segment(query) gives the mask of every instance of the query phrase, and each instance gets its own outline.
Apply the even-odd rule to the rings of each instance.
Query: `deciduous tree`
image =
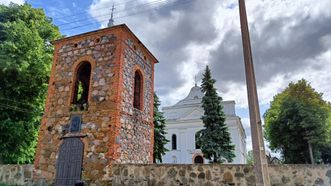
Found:
[[[53,52],[53,47],[50,42],[61,37],[58,28],[52,24],[52,20],[45,16],[43,9],[36,9],[27,4],[21,5],[11,4],[8,6],[0,5],[0,160],[4,163],[29,163],[33,162],[38,128],[43,110]]]
[[[330,115],[330,107],[328,103],[323,100],[321,93],[316,92],[306,80],[302,79],[295,83],[290,83],[284,91],[276,95],[271,103],[271,105],[264,115],[266,136],[267,139],[270,143],[270,149],[281,152],[285,163],[312,163],[310,159],[314,159],[315,162],[319,162],[323,161],[322,154],[326,155],[328,153],[321,150],[323,149],[327,151],[330,141],[330,123],[329,119]]]

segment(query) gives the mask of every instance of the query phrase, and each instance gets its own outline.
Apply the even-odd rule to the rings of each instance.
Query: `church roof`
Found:
[[[203,114],[204,111],[202,107],[202,99],[204,95],[204,94],[199,86],[195,85],[196,86],[192,87],[188,95],[183,99],[178,102],[174,105],[173,106],[163,107],[162,110],[164,114],[166,120],[185,120],[200,119]],[[235,102],[233,101],[222,101],[223,109],[224,113],[229,116],[235,116]]]
[[[191,88],[191,89],[187,97],[175,104],[175,106],[185,105],[192,104],[201,103],[202,99],[203,95],[204,96],[203,92],[202,92],[200,87],[195,84],[195,86]]]

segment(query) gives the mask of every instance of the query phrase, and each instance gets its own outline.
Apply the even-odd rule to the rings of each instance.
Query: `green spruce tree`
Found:
[[[204,124],[204,129],[200,130],[197,134],[197,142],[200,147],[205,158],[209,159],[211,163],[222,163],[226,161],[231,162],[235,156],[234,151],[234,145],[232,145],[230,135],[227,127],[225,123],[225,115],[221,104],[222,98],[218,96],[216,89],[214,87],[215,80],[211,76],[211,71],[207,65],[202,81],[201,90],[205,94],[202,100],[202,106],[204,109],[204,114],[201,118]]]
[[[165,125],[165,119],[162,112],[160,112],[158,108],[160,105],[160,101],[157,95],[154,92],[154,152],[153,161],[155,164],[157,160],[162,163],[162,157],[168,149],[165,148],[165,144],[169,142],[170,141],[166,139],[165,134],[166,136]]]

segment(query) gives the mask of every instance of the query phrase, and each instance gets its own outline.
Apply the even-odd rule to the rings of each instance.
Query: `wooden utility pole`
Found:
[[[248,99],[250,119],[252,142],[254,161],[255,178],[257,186],[270,186],[269,174],[268,173],[268,165],[265,152],[264,145],[262,129],[262,125],[260,115],[258,100],[254,70],[252,55],[250,40],[247,18],[245,3],[245,0],[239,0],[239,8],[241,27],[244,57],[245,67],[246,80]]]

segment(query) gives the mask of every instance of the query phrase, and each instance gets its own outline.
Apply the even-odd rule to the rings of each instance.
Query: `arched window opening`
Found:
[[[88,102],[88,97],[90,81],[91,73],[91,65],[90,63],[85,61],[86,62],[82,62],[79,67],[76,74],[76,78],[74,86],[74,94],[72,103],[75,104],[81,104],[79,105],[87,104]]]
[[[195,135],[195,149],[200,149],[200,145],[198,143],[199,134],[197,132]]]
[[[175,134],[173,134],[172,137],[172,150],[177,150],[177,138]]]
[[[142,110],[142,97],[141,97],[143,94],[143,84],[142,80],[143,81],[141,73],[138,71],[135,72],[134,81],[134,99],[133,104],[134,108],[136,108],[140,110]]]
[[[194,164],[203,164],[203,157],[199,155],[195,157],[194,160]]]

